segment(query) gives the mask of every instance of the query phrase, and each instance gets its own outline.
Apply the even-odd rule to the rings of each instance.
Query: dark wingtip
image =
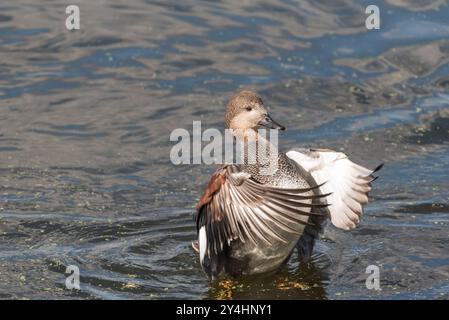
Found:
[[[327,208],[327,207],[331,205],[327,203],[324,204],[322,203],[312,203],[311,206],[318,208]]]
[[[316,195],[312,197],[316,198],[324,198],[329,196],[333,193],[331,191],[330,193]]]
[[[376,167],[373,171],[372,173],[374,173],[378,171],[383,168],[384,164],[385,163],[382,163]]]
[[[320,188],[328,182],[329,181],[326,181],[320,184],[318,184],[310,188],[311,190],[315,189],[319,189]]]

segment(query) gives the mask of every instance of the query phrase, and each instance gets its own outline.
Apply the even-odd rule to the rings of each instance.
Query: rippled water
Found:
[[[178,298],[327,298],[331,299],[426,298],[449,299],[449,206],[448,202],[449,128],[449,9],[447,1],[407,0],[366,1],[336,0],[186,1],[77,1],[81,11],[81,30],[69,32],[65,28],[65,7],[72,2],[17,0],[0,3],[0,298],[122,298],[145,299]],[[256,90],[270,106],[273,116],[289,128],[281,135],[282,149],[300,146],[320,146],[344,151],[359,163],[370,166],[386,162],[361,225],[355,231],[345,232],[329,227],[319,242],[312,264],[300,266],[295,256],[279,273],[236,280],[228,278],[209,286],[189,242],[197,235],[191,212],[215,166],[173,166],[169,159],[169,132],[178,127],[191,129],[193,120],[202,120],[203,126],[223,128],[223,113],[228,97],[241,88]],[[375,3],[380,7],[382,29],[369,31],[364,26],[366,5]],[[80,266],[81,291],[65,290],[65,267],[72,264]],[[365,286],[367,265],[379,265],[382,291],[370,291]]]

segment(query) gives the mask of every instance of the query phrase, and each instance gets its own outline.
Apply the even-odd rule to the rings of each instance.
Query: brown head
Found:
[[[285,130],[285,127],[277,123],[269,116],[261,98],[256,93],[249,91],[241,91],[232,97],[228,104],[228,105],[225,117],[226,124],[230,129],[237,130],[246,130],[251,129],[256,130],[262,126],[272,129]]]

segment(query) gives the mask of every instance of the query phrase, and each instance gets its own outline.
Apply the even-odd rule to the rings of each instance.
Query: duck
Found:
[[[224,164],[214,172],[203,194],[196,205],[195,218],[198,239],[191,244],[199,256],[199,260],[201,267],[211,282],[226,273],[234,277],[275,271],[288,262],[295,248],[302,263],[311,258],[314,246],[328,220],[337,228],[345,230],[354,229],[359,223],[375,178],[374,173],[382,168],[383,163],[372,170],[352,162],[344,153],[328,149],[296,148],[285,153],[279,151],[277,145],[258,132],[262,129],[282,131],[286,128],[273,120],[259,95],[251,91],[241,91],[232,96],[228,103],[225,118],[226,125],[235,139],[244,149],[241,163]]]

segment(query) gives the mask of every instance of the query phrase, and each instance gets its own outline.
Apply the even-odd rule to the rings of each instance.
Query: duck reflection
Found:
[[[227,300],[236,299],[249,299],[253,300],[268,299],[327,299],[327,294],[325,288],[328,278],[326,270],[322,268],[322,257],[318,254],[311,262],[304,264],[300,264],[295,261],[290,265],[285,265],[276,272],[247,276],[239,278],[233,278],[229,276],[224,277],[212,282],[204,298],[209,299]]]

